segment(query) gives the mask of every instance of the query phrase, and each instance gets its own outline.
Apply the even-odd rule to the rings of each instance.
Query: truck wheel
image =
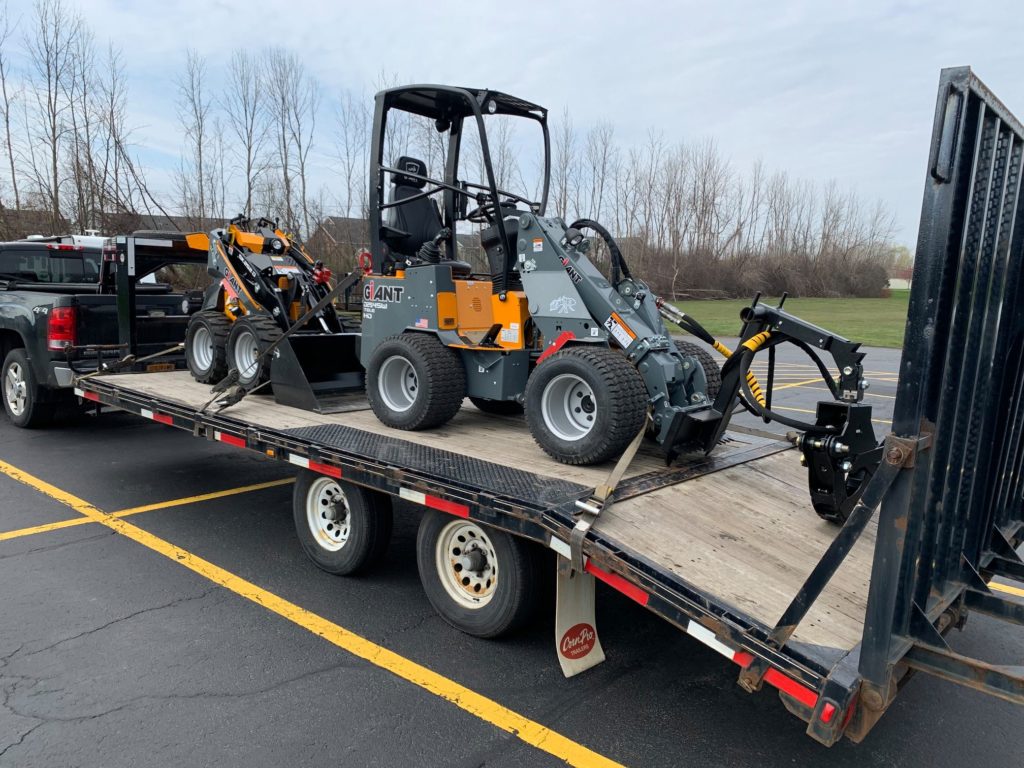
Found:
[[[537,588],[539,558],[534,557],[528,543],[498,530],[430,509],[422,517],[417,536],[417,561],[421,582],[431,605],[446,622],[460,631],[478,637],[493,638],[522,626],[532,615]]]
[[[227,341],[231,330],[232,322],[223,314],[215,310],[205,310],[195,314],[189,319],[185,339],[186,361],[189,369],[196,381],[208,384],[221,381],[228,374],[227,353]]]
[[[10,351],[5,358],[0,376],[2,383],[4,408],[11,422],[16,426],[24,428],[34,428],[52,421],[55,411],[53,404],[44,400],[44,395],[37,382],[24,349],[17,348]]]
[[[644,424],[648,400],[645,385],[638,371],[618,352],[605,348],[574,347],[557,352],[535,369],[528,380],[525,394],[526,416],[531,434],[542,449],[561,463],[584,465],[604,462],[622,453]]]
[[[308,470],[302,470],[297,478],[293,494],[293,517],[298,538],[305,552],[318,567],[332,574],[349,575],[363,570],[379,560],[386,550],[390,539],[392,527],[392,507],[388,496]]]
[[[282,335],[281,327],[270,317],[266,315],[254,314],[235,321],[232,325],[227,344],[227,355],[231,367],[239,371],[239,384],[247,390],[269,381],[270,360],[260,358],[260,354]]]
[[[722,381],[720,368],[716,359],[704,348],[693,343],[684,341],[675,341],[677,349],[684,355],[695,357],[703,369],[707,383],[706,394],[709,401],[713,402],[721,388]]]
[[[497,415],[521,415],[524,410],[523,406],[519,402],[511,400],[495,400],[473,397],[469,397],[474,406],[485,413]]]
[[[374,352],[367,367],[366,384],[368,400],[375,414],[386,426],[406,430],[419,430],[439,426],[449,421],[461,407],[466,391],[465,371],[457,353],[444,346],[434,335],[415,333],[405,333],[385,338]]]

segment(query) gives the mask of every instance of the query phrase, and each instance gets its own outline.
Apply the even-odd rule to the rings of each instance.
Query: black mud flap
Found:
[[[364,396],[365,372],[359,361],[359,333],[339,333],[335,334],[295,334],[281,341],[274,353],[270,376],[275,401],[280,404],[320,413],[336,412],[358,408]]]

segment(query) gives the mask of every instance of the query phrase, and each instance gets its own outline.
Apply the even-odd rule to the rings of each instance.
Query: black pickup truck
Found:
[[[117,296],[114,283],[115,265],[103,262],[103,248],[75,244],[75,237],[0,243],[0,378],[4,410],[12,423],[20,427],[36,427],[52,421],[62,405],[75,404],[71,386],[73,374],[95,370],[103,356],[120,358]],[[163,283],[138,283],[136,300],[137,352],[141,356],[160,351],[183,341],[190,305],[188,298]],[[161,359],[157,366],[172,366],[176,363]]]

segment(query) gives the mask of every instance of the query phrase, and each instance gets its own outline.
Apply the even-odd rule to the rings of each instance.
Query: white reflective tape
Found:
[[[76,396],[83,397],[85,396],[85,391],[79,388],[75,388],[74,393]]]
[[[173,246],[173,241],[161,239],[143,238],[133,238],[135,243],[138,245],[153,247],[164,247],[169,248]]]
[[[400,488],[399,495],[402,498],[419,504],[426,505],[426,496],[424,493],[405,488]]]
[[[288,453],[288,461],[293,464],[308,469],[310,462],[308,458],[297,454]]]
[[[554,536],[551,536],[549,542],[549,547],[564,558],[571,559],[571,549],[569,544]]]
[[[699,640],[706,645],[724,656],[732,660],[736,653],[736,651],[717,639],[716,635],[710,630],[694,621],[690,620],[686,629],[687,634]]]
[[[153,419],[154,413],[150,410],[144,409],[140,409],[140,415],[148,419]]]

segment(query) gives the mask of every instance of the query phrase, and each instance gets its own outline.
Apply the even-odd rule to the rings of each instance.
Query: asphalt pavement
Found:
[[[0,556],[0,766],[540,766],[613,762],[634,766],[953,766],[1014,763],[1024,751],[1021,708],[923,675],[913,678],[865,742],[825,748],[812,741],[771,690],[749,695],[736,686],[736,666],[615,592],[599,587],[598,620],[607,662],[570,681],[561,676],[553,645],[553,616],[544,616],[514,637],[490,642],[459,634],[434,614],[419,584],[415,560],[416,510],[398,505],[393,542],[382,564],[366,576],[340,579],[321,572],[303,555],[293,529],[290,507],[292,471],[289,466],[125,414],[77,418],[60,429],[22,431],[0,419]],[[972,617],[965,631],[952,638],[957,649],[1003,663],[1023,663],[1024,639],[985,617]],[[775,406],[799,415],[824,396],[805,360],[781,355]],[[880,435],[891,417],[899,352],[871,349],[866,362]],[[551,730],[554,755],[511,733],[509,711]],[[388,664],[372,663],[306,627],[342,627],[347,648],[383,649]],[[475,714],[450,702],[451,690],[486,697]],[[132,534],[90,520],[95,511],[121,513]],[[439,677],[438,687],[409,682],[422,668]],[[300,610],[305,622],[289,621],[280,604]]]

